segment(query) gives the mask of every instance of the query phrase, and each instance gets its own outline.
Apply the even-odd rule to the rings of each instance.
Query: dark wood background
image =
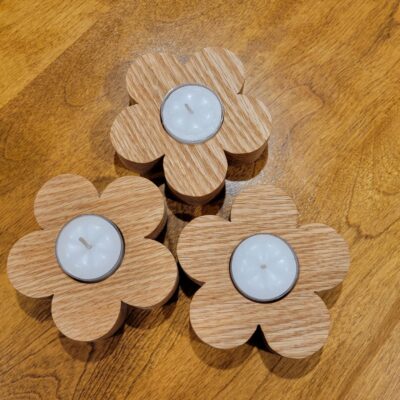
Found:
[[[400,286],[399,279],[400,199],[400,2],[391,0],[261,1],[192,1],[4,0],[0,4],[0,223],[0,318],[0,399],[125,399],[399,399],[400,386]],[[166,306],[154,312],[132,311],[123,330],[113,337],[94,344],[77,344],[60,335],[50,318],[50,300],[32,300],[16,294],[6,277],[6,257],[11,246],[19,237],[38,228],[33,216],[33,199],[40,186],[52,176],[70,171],[91,179],[100,190],[117,176],[129,174],[115,157],[108,135],[113,118],[129,101],[123,82],[128,65],[140,53],[165,50],[185,55],[207,46],[224,46],[239,54],[247,69],[246,91],[268,103],[274,120],[268,151],[255,165],[230,167],[225,193],[206,207],[187,207],[167,193],[170,212],[168,228],[163,239],[175,253],[178,234],[191,217],[207,213],[228,214],[232,199],[248,179],[273,183],[287,191],[298,205],[302,223],[321,222],[333,226],[349,241],[353,263],[343,285],[322,295],[330,310],[333,324],[329,340],[323,351],[304,361],[288,360],[266,351],[258,334],[247,344],[230,351],[217,351],[198,341],[190,327],[188,318],[189,302],[197,287],[182,277],[179,292]]]

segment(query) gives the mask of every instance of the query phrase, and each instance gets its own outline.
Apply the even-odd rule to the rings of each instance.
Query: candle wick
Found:
[[[93,246],[89,244],[83,237],[79,237],[79,241],[88,249],[91,249],[92,247]]]
[[[185,106],[188,111],[192,114],[194,113],[194,112],[190,106],[186,103],[185,102]]]

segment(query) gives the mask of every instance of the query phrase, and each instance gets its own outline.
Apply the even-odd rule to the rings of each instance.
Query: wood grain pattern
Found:
[[[259,100],[239,94],[244,84],[244,68],[239,59],[230,51],[222,48],[207,48],[194,54],[183,64],[176,56],[166,53],[146,54],[133,62],[127,73],[127,88],[133,105],[125,109],[118,115],[111,128],[111,141],[122,161],[127,167],[140,172],[146,172],[163,158],[163,167],[167,184],[178,197],[191,204],[205,204],[214,198],[222,189],[227,171],[227,155],[231,160],[251,163],[259,158],[266,147],[271,128],[271,115],[266,106]],[[224,107],[224,120],[217,134],[207,141],[197,144],[187,144],[177,141],[165,131],[160,118],[160,108],[163,100],[170,90],[185,83],[195,83],[205,85],[217,93]]]
[[[204,284],[192,300],[190,311],[191,324],[198,336],[206,343],[216,348],[227,349],[241,345],[249,340],[259,324],[270,347],[283,356],[298,359],[308,357],[320,349],[326,342],[329,331],[329,314],[327,308],[314,292],[332,288],[342,281],[349,267],[349,252],[347,244],[331,227],[320,224],[309,224],[297,227],[297,210],[291,199],[279,189],[269,185],[259,184],[243,190],[233,204],[229,223],[219,217],[213,216],[204,216],[195,219],[186,226],[179,238],[177,253],[181,265],[185,272],[197,282]],[[286,241],[295,252],[299,267],[299,277],[294,287],[288,295],[277,301],[269,303],[261,303],[252,301],[241,295],[232,282],[229,271],[230,260],[235,249],[245,238],[261,233],[272,234]]]
[[[33,232],[22,238],[12,247],[8,259],[8,276],[15,288],[25,295],[36,298],[52,296],[52,316],[57,326],[63,334],[72,339],[82,341],[91,341],[112,335],[124,322],[128,305],[143,308],[153,307],[165,303],[175,291],[178,280],[176,264],[172,254],[159,243],[145,238],[156,238],[166,223],[166,211],[164,199],[156,186],[148,180],[138,177],[122,177],[109,184],[100,197],[92,184],[84,178],[74,175],[62,175],[52,179],[41,188],[35,199],[35,214],[38,222],[45,230]],[[61,228],[71,219],[82,214],[94,214],[103,216],[117,225],[123,235],[125,244],[125,253],[121,264],[113,274],[104,280],[94,283],[86,283],[77,281],[64,274],[58,264],[55,255],[55,242]]]
[[[74,0],[67,2],[57,2],[50,0],[19,1],[7,0],[1,2],[0,9],[2,16],[2,33],[0,40],[1,75],[0,80],[0,106],[4,105],[15,96],[49,65],[86,31],[94,24],[101,13],[108,11],[109,7],[97,0]]]
[[[400,356],[398,269],[399,265],[400,209],[399,111],[400,9],[397,0],[253,1],[232,2],[220,1],[133,2],[128,0],[98,1],[108,9],[103,15],[96,12],[92,2],[84,2],[94,8],[89,12],[90,22],[76,12],[60,13],[55,0],[37,2],[17,1],[1,2],[2,42],[6,44],[14,64],[0,63],[2,83],[14,90],[16,63],[29,83],[11,94],[0,110],[0,399],[188,399],[365,400],[398,400]],[[189,219],[205,214],[229,215],[231,203],[243,187],[265,182],[282,188],[297,204],[300,225],[317,222],[333,226],[350,244],[352,264],[343,284],[321,296],[328,306],[332,322],[328,341],[323,350],[306,360],[292,360],[268,352],[258,332],[248,343],[231,350],[217,350],[199,341],[189,324],[189,307],[196,287],[182,275],[179,292],[168,304],[153,311],[130,310],[122,333],[92,344],[78,344],[59,334],[51,318],[50,302],[17,295],[6,275],[6,257],[17,239],[39,228],[31,209],[37,190],[53,176],[69,172],[87,177],[100,192],[117,177],[133,174],[123,167],[110,144],[109,131],[115,118],[129,103],[125,79],[130,64],[142,54],[164,52],[189,55],[209,46],[226,47],[238,55],[246,67],[247,75],[244,91],[266,103],[273,117],[273,127],[266,152],[253,164],[229,165],[225,190],[210,203],[202,207],[185,205],[167,190],[168,226],[159,239],[170,247],[176,257],[177,238]],[[26,27],[28,43],[13,35],[9,15]],[[57,21],[51,35],[37,35],[35,25],[46,31],[47,20]],[[157,170],[152,176],[163,190],[165,181]],[[57,39],[61,45],[55,54],[49,40]],[[72,26],[73,34],[61,35],[62,26]],[[22,58],[13,58],[15,48]],[[75,11],[77,3],[69,1]]]

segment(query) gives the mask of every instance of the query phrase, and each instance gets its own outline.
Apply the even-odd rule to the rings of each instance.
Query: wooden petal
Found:
[[[165,141],[162,136],[167,135],[164,130],[160,121],[159,110],[155,106],[135,105],[124,109],[113,122],[110,135],[112,144],[115,150],[123,162],[129,168],[140,172],[144,172],[148,170],[164,155],[165,149]]]
[[[82,284],[77,282],[73,285],[69,285],[68,289],[60,293],[56,293],[52,302],[52,315],[55,323],[59,330],[66,336],[74,340],[81,341],[92,341],[109,336],[115,332],[123,322],[125,317],[126,306],[121,303],[118,293],[113,285],[104,285],[104,281],[97,284]]]
[[[130,236],[126,243],[125,256],[122,264],[115,274],[110,277],[109,285],[115,287],[119,298],[125,303],[138,308],[149,308],[163,304],[173,295],[178,283],[178,271],[175,259],[168,249],[160,243],[153,240],[133,240]]]
[[[225,110],[224,121],[216,137],[218,141],[230,158],[245,162],[251,162],[257,159],[265,148],[269,137],[271,128],[270,115],[266,106],[260,101],[256,99],[241,95],[230,94],[223,96],[223,102]]]
[[[192,71],[197,78],[197,82],[203,83],[220,93],[230,91],[236,93],[240,92],[244,84],[244,69],[243,65],[237,56],[229,50],[222,48],[206,48],[196,53],[189,59],[186,67]]]
[[[102,195],[95,212],[108,218],[118,225],[125,239],[150,237],[155,238],[160,233],[166,222],[166,209],[165,200],[161,192],[157,186],[149,180],[138,176],[127,176],[117,179],[107,186]]]
[[[173,192],[189,204],[204,204],[208,202],[218,194],[223,187],[227,169],[227,159],[221,147],[214,142],[214,138],[203,144],[189,145],[179,144],[170,147],[164,159],[164,171],[167,182]]]
[[[132,99],[139,104],[153,105],[159,108],[163,99],[170,89],[180,84],[193,81],[187,75],[187,70],[180,62],[176,56],[165,53],[155,53],[151,54],[146,54],[140,57],[136,58],[129,68],[126,79],[128,92]]]
[[[262,319],[259,322],[269,346],[275,351],[281,355],[286,357],[299,359],[310,356],[319,350],[325,343],[328,337],[330,324],[329,312],[321,299],[315,294],[308,292],[293,292],[286,297],[274,303],[265,304],[265,312]]]
[[[259,227],[260,231],[264,232],[280,230],[288,228],[295,228],[297,225],[298,212],[295,205],[290,197],[285,194],[281,189],[269,185],[261,184],[245,188],[236,198],[232,207],[231,216],[232,221],[254,227]]]
[[[258,321],[253,317],[257,316],[252,312],[254,304],[239,294],[233,286],[211,284],[207,283],[197,291],[192,300],[190,308],[190,319],[192,327],[199,338],[206,343],[216,348],[227,349],[239,346],[247,342],[256,329]]]
[[[203,283],[218,279],[229,279],[229,265],[231,254],[237,244],[237,240],[233,234],[234,228],[230,222],[225,220],[220,217],[211,215],[204,215],[193,220],[185,227],[180,235],[177,248],[178,259],[185,273],[189,275],[191,279],[198,283]]]
[[[55,177],[44,184],[44,185],[39,191],[36,197],[34,205],[34,213],[38,223],[43,228],[59,228],[70,219],[79,214],[89,212],[98,199],[98,192],[91,182],[81,176],[66,174]]]
[[[301,283],[304,288],[313,291],[318,291],[330,289],[342,282],[349,268],[350,260],[349,248],[347,242],[332,228],[326,225],[319,224],[302,225],[299,229],[308,244],[308,256],[306,262],[303,263],[302,268],[303,279]]]
[[[27,296],[35,298],[47,297],[53,295],[57,287],[64,284],[67,277],[61,270],[56,260],[54,247],[57,231],[36,231],[25,236],[15,243],[9,254],[7,264],[8,272],[8,276],[12,284],[18,291]]]

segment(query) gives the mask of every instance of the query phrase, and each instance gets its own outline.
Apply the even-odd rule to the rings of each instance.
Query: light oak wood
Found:
[[[175,55],[164,53],[150,53],[136,59],[129,68],[127,75],[127,88],[133,105],[125,109],[118,115],[111,128],[111,141],[122,161],[127,167],[140,172],[146,172],[162,159],[166,181],[171,189],[178,197],[191,204],[205,204],[214,198],[222,189],[227,171],[227,156],[232,160],[250,163],[258,159],[265,149],[271,128],[271,116],[265,104],[254,98],[240,94],[244,84],[244,67],[238,58],[231,52],[222,48],[207,48],[196,53],[183,64]],[[195,83],[205,85],[214,91],[220,98],[224,109],[224,120],[217,134],[207,141],[197,144],[187,144],[179,142],[165,131],[160,118],[160,108],[163,100],[170,90],[185,83]]]
[[[252,336],[259,324],[270,347],[279,354],[292,358],[302,358],[310,356],[321,348],[326,342],[329,331],[329,313],[322,301],[314,292],[332,288],[342,281],[348,269],[349,263],[349,253],[347,244],[332,228],[321,224],[309,224],[297,227],[297,210],[292,200],[279,189],[268,185],[257,185],[243,190],[234,202],[229,222],[217,216],[203,216],[195,219],[186,226],[179,238],[177,251],[180,263],[186,273],[198,283],[204,284],[192,300],[190,311],[191,324],[198,336],[205,342],[216,348],[226,349],[236,347],[244,343]],[[262,303],[250,300],[244,296],[235,288],[229,271],[232,254],[241,241],[249,237],[261,233],[272,234],[284,240],[291,246],[298,260],[299,274],[297,282],[288,295],[274,302]]]
[[[8,276],[14,287],[25,295],[36,298],[52,296],[52,316],[58,328],[69,338],[81,341],[91,341],[112,335],[124,322],[128,305],[141,308],[149,308],[165,303],[175,291],[178,280],[176,263],[171,253],[161,244],[153,240],[160,232],[166,223],[166,209],[164,200],[160,191],[152,182],[140,177],[126,177],[120,178],[109,184],[100,196],[94,186],[87,179],[74,175],[62,175],[52,179],[41,188],[36,197],[34,210],[37,221],[44,230],[34,232],[22,238],[12,247],[8,259]],[[121,265],[112,275],[101,281],[94,283],[79,282],[66,275],[59,266],[55,254],[55,242],[61,228],[71,219],[82,214],[94,214],[103,216],[117,225],[123,236],[125,245],[125,251]]]
[[[400,84],[398,67],[400,58],[400,14],[397,1],[356,0],[294,1],[285,0],[240,2],[208,1],[143,2],[118,0],[112,2],[70,1],[60,13],[61,2],[46,0],[32,2],[11,0],[0,4],[1,36],[13,64],[2,62],[1,78],[9,100],[0,111],[0,399],[139,399],[332,400],[397,400],[400,382],[399,285],[400,190],[399,173]],[[158,237],[176,254],[177,237],[191,218],[214,213],[228,219],[233,199],[242,188],[262,181],[282,188],[295,202],[300,213],[300,224],[318,222],[333,226],[351,246],[351,266],[343,284],[321,295],[331,314],[331,331],[323,351],[302,361],[287,358],[268,352],[258,331],[248,343],[231,350],[218,350],[201,342],[190,327],[189,308],[196,286],[182,274],[179,292],[166,305],[150,311],[131,309],[122,332],[94,344],[74,342],[59,334],[51,318],[50,302],[19,296],[7,279],[6,258],[16,240],[38,228],[31,208],[38,189],[53,176],[70,172],[87,177],[100,192],[117,177],[133,174],[121,164],[110,143],[109,130],[116,116],[129,103],[125,79],[130,64],[141,55],[151,53],[191,54],[208,46],[223,46],[237,54],[247,68],[245,91],[264,102],[272,112],[273,128],[266,151],[254,164],[229,164],[225,190],[206,206],[185,205],[166,190],[169,211],[166,231]],[[23,75],[29,83],[15,91],[15,77]],[[164,190],[164,179],[155,174],[156,183]],[[97,12],[100,3],[110,9],[103,14]],[[90,23],[79,12],[87,7]],[[42,21],[53,21],[51,33]],[[24,36],[12,29],[24,25]]]

